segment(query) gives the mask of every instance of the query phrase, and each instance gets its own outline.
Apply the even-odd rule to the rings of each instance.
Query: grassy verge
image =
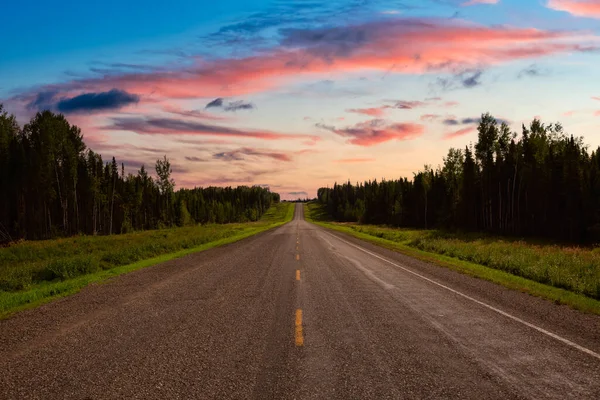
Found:
[[[24,242],[0,249],[0,319],[26,308],[30,308],[77,292],[90,283],[100,282],[112,277],[183,256],[188,254],[231,243],[281,225],[292,220],[294,212],[294,203],[280,203],[268,210],[258,222],[234,224],[197,226],[140,232],[129,234],[97,237],[83,236],[46,241]]]
[[[518,240],[470,234],[464,235],[450,234],[432,230],[399,229],[379,226],[329,222],[319,205],[312,203],[305,206],[305,215],[307,220],[321,226],[349,234],[355,237],[424,261],[433,263],[510,288],[548,299],[559,304],[565,304],[575,309],[600,315],[600,252],[594,249],[576,248],[545,244],[533,244]]]

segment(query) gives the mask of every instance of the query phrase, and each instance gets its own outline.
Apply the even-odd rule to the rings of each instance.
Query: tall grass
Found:
[[[382,226],[351,224],[339,224],[325,221],[322,208],[316,204],[307,205],[308,217],[323,225],[342,227],[348,233],[354,232],[396,243],[403,246],[449,257],[502,271],[540,283],[563,289],[591,298],[600,300],[600,249],[572,247],[540,242],[536,240],[529,241],[472,233],[461,234],[430,230],[401,229]]]
[[[493,240],[484,237],[476,240],[464,240],[459,237],[453,238],[427,234],[410,241],[407,245],[426,251],[436,253],[486,266],[530,279],[537,282],[561,288],[593,298],[600,299],[600,252],[594,249],[551,245],[530,244],[524,241],[507,241],[497,238]]]
[[[110,236],[82,236],[43,241],[22,242],[0,249],[0,292],[11,292],[26,291],[41,283],[65,281],[81,276],[115,268],[162,255],[196,247],[219,240],[239,236],[254,231],[259,232],[292,219],[293,213],[293,203],[280,203],[268,210],[258,222],[220,225],[207,225],[157,230]]]

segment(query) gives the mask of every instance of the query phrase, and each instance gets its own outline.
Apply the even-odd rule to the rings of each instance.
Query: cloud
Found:
[[[224,110],[227,111],[233,111],[244,110],[253,109],[256,107],[251,103],[245,102],[241,100],[240,101],[230,102],[228,105],[224,106]]]
[[[391,107],[389,106],[381,106],[383,107],[365,108],[351,109],[347,109],[346,112],[355,113],[366,115],[374,117],[380,117],[384,115],[385,113],[385,109],[387,109]]]
[[[46,91],[41,91],[34,96],[26,105],[27,109],[36,111],[43,110],[47,110],[54,109],[55,105],[55,97],[59,92],[55,90],[48,90]]]
[[[392,140],[396,140],[401,141],[414,139],[422,135],[424,131],[424,126],[419,124],[407,123],[388,123],[380,118],[360,123],[354,126],[341,129],[322,124],[316,124],[317,127],[327,130],[343,137],[349,138],[348,143],[361,146],[371,146]]]
[[[342,159],[338,159],[333,162],[346,164],[357,163],[361,163],[377,161],[373,158],[346,158]]]
[[[451,77],[445,78],[437,78],[436,85],[445,90],[450,90],[458,88],[473,88],[481,85],[482,83],[480,79],[484,72],[482,69],[466,69],[454,73]]]
[[[445,125],[452,126],[455,126],[460,124],[462,123],[458,120],[454,118],[448,118],[446,119],[445,119],[441,122]]]
[[[175,106],[167,105],[162,108],[165,112],[186,117],[190,117],[200,119],[210,120],[221,121],[229,120],[229,118],[213,114],[199,110],[188,110]]]
[[[591,98],[595,100],[596,100],[600,101],[600,96],[592,96]]]
[[[453,132],[448,133],[443,136],[444,139],[447,140],[463,136],[476,131],[476,127],[466,127]]]
[[[441,118],[442,118],[442,116],[438,114],[423,114],[420,119],[422,120],[420,121],[436,121]]]
[[[208,103],[205,107],[206,109],[211,108],[219,108],[223,107],[223,104],[224,102],[222,98],[217,98],[212,101]]]
[[[102,127],[103,130],[116,130],[131,131],[140,134],[167,135],[202,135],[232,137],[252,138],[270,140],[301,139],[309,139],[314,142],[320,140],[319,136],[299,134],[287,134],[272,132],[264,130],[245,130],[203,123],[203,122],[166,118],[138,117],[117,117],[112,119],[112,124]]]
[[[423,121],[434,121],[439,119],[440,117],[441,119],[441,115],[435,114],[423,114],[425,115],[421,115],[420,119]]]
[[[498,4],[500,0],[469,0],[467,1],[462,3],[461,6],[470,6],[484,4]]]
[[[205,107],[206,109],[211,108],[222,108],[223,110],[228,112],[242,110],[254,109],[256,107],[252,103],[246,102],[242,100],[231,102],[225,104],[224,99],[222,98],[218,98],[208,103]]]
[[[393,71],[406,74],[446,72],[459,75],[461,86],[470,87],[477,86],[484,67],[526,59],[535,59],[543,56],[595,50],[597,37],[588,32],[559,31],[497,26],[490,27],[468,23],[460,20],[407,18],[398,17],[352,25],[312,29],[281,29],[279,44],[255,54],[236,58],[204,59],[190,58],[190,65],[177,69],[153,71],[127,71],[100,77],[78,79],[25,91],[18,97],[26,104],[34,101],[38,92],[56,92],[64,96],[76,96],[82,93],[100,93],[115,88],[147,98],[151,96],[174,99],[181,99],[214,96],[221,99],[226,96],[235,96],[266,91],[286,84],[300,77],[314,76],[321,78],[324,74],[372,71],[390,71],[390,66],[397,66]]]
[[[483,73],[483,70],[473,70],[471,71],[466,71],[459,75],[459,80],[463,87],[470,88],[481,85],[480,78]]]
[[[450,108],[458,106],[460,103],[456,101],[448,101],[443,104],[443,107]]]
[[[384,105],[379,107],[367,108],[363,108],[347,109],[346,112],[350,112],[355,113],[366,115],[374,117],[381,117],[385,114],[385,110],[390,109],[397,109],[408,110],[413,109],[419,107],[423,107],[428,105],[426,102],[418,101],[388,100],[395,103],[392,105]]]
[[[291,196],[308,196],[308,193],[305,191],[294,191],[286,193]]]
[[[113,89],[107,92],[91,93],[86,93],[70,98],[60,100],[56,104],[56,109],[61,112],[68,113],[89,113],[97,111],[116,110],[128,105],[138,103],[140,99],[137,95],[128,93],[125,91],[117,89]]]
[[[187,156],[184,158],[188,161],[193,162],[204,162],[208,160],[206,160],[198,157],[192,156]]]
[[[575,16],[600,19],[600,0],[548,0],[547,7],[558,11],[565,11]]]
[[[517,78],[522,78],[526,76],[529,77],[536,77],[545,76],[549,74],[549,71],[541,69],[537,64],[531,64],[531,65],[521,70],[518,74]]]
[[[290,162],[292,159],[288,154],[280,152],[275,152],[267,150],[263,150],[245,147],[233,151],[223,152],[217,153],[213,155],[214,158],[226,161],[237,161],[245,159],[244,155],[245,156],[251,156],[274,159],[278,161]]]
[[[423,107],[427,105],[427,103],[419,101],[396,101],[394,106],[392,107],[399,109],[412,109],[420,107]]]
[[[447,118],[442,121],[443,124],[448,126],[467,125],[476,125],[480,123],[481,119],[480,117],[471,117],[467,118],[460,119],[452,118]],[[499,118],[495,118],[498,124],[506,123],[507,125],[510,124],[510,121]]]

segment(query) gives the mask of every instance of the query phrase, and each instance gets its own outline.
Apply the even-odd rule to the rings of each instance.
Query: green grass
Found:
[[[0,248],[0,318],[4,318],[22,309],[36,306],[54,299],[75,293],[88,284],[103,281],[111,277],[203,250],[237,241],[283,224],[292,220],[294,212],[294,203],[281,203],[274,206],[265,213],[259,222],[219,225],[207,225],[139,232],[128,234],[108,236],[82,236],[46,241],[21,242],[5,248]]]
[[[551,300],[559,304],[565,304],[582,311],[600,314],[600,249],[571,247],[475,234],[463,234],[449,233],[432,230],[401,229],[388,227],[347,223],[336,223],[328,220],[326,215],[318,204],[311,203],[306,206],[306,219],[324,227],[340,231],[381,246],[424,261],[431,262],[473,276],[491,281],[507,287]]]

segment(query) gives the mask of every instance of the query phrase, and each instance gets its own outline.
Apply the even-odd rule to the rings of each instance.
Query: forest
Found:
[[[600,148],[590,152],[582,139],[566,134],[560,124],[545,124],[535,118],[528,127],[523,124],[521,135],[511,131],[506,123],[499,124],[493,116],[488,113],[482,116],[478,126],[478,141],[463,149],[450,148],[442,164],[435,169],[427,165],[410,179],[371,181],[353,184],[349,182],[318,189],[318,200],[334,220],[417,228],[436,228],[467,232],[488,232],[494,234],[527,237],[546,238],[562,242],[589,244],[600,242]]]
[[[171,176],[172,168],[166,155],[155,163],[156,178],[143,166],[134,174],[125,174],[125,166],[113,158],[108,162],[85,145],[80,128],[70,124],[64,116],[47,111],[37,113],[30,122],[20,127],[14,115],[7,114],[0,104],[0,243],[22,239],[44,239],[77,234],[106,235],[174,226],[183,226],[199,223],[226,223],[258,220],[271,205],[280,200],[279,195],[261,187],[213,187],[175,190],[175,183]]]

